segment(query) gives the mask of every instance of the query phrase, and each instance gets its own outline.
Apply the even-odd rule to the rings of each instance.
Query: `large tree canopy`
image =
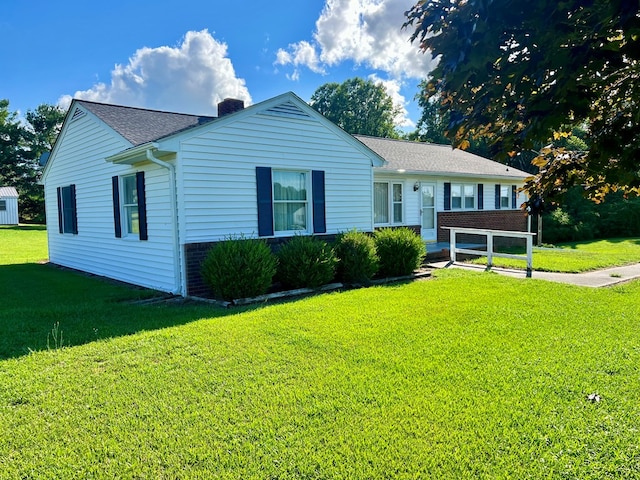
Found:
[[[319,87],[311,97],[310,105],[320,113],[349,133],[381,137],[398,138],[398,133],[394,120],[398,113],[391,98],[383,86],[356,77],[345,81],[341,84],[335,83],[327,83]]]
[[[43,104],[33,111],[29,109],[25,116],[25,122],[19,121],[17,113],[9,111],[9,100],[0,100],[0,186],[13,186],[17,188],[19,195],[19,209],[21,220],[37,222],[44,222],[44,199],[42,186],[38,183],[41,171],[39,160],[41,154],[51,149],[60,130],[64,117],[64,112],[55,106]]]
[[[465,148],[470,136],[489,137],[494,153],[507,157],[536,149],[537,155],[534,162],[541,170],[527,185],[530,193],[552,196],[577,183],[594,195],[601,195],[611,188],[640,193],[640,21],[638,0],[533,0],[525,2],[509,0],[421,0],[407,13],[406,27],[414,28],[412,40],[419,41],[421,49],[439,57],[439,63],[429,79],[425,90],[427,97],[441,96],[439,108],[451,115],[447,135],[455,146]],[[565,147],[535,148],[566,136],[576,124],[585,124],[589,130],[588,151],[573,151]]]

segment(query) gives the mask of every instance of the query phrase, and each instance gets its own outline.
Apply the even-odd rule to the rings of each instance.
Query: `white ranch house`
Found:
[[[427,242],[442,238],[438,227],[448,225],[524,230],[526,223],[519,206],[525,198],[517,191],[527,174],[450,147],[348,135],[292,93],[287,93],[247,108],[239,100],[226,100],[219,105],[219,117],[189,115],[74,100],[43,172],[50,261],[56,264],[179,295],[201,295],[206,291],[198,270],[209,246],[234,234],[265,238],[273,244],[297,234],[312,234],[329,238],[353,228],[368,232],[383,226],[408,226],[421,233]]]

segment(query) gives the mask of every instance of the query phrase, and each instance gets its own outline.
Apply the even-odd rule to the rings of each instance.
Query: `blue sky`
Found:
[[[67,105],[73,97],[104,102],[191,113],[215,115],[217,102],[226,97],[242,98],[249,105],[291,90],[307,101],[319,86],[328,82],[340,82],[356,76],[382,82],[396,103],[404,109],[401,120],[409,130],[420,114],[414,100],[419,80],[425,77],[433,66],[431,56],[420,53],[408,40],[411,31],[401,29],[405,12],[414,4],[413,0],[273,0],[266,1],[194,0],[187,2],[114,0],[106,2],[4,0],[0,24],[0,97],[10,100],[10,110],[22,113],[43,103]]]

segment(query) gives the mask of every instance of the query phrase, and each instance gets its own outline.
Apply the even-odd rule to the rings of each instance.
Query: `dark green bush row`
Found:
[[[611,193],[606,196],[604,202],[597,204],[583,197],[580,187],[571,190],[565,195],[561,206],[543,215],[543,241],[547,243],[588,240],[598,238],[631,237],[640,236],[640,199],[636,198],[625,199],[620,192]]]
[[[285,243],[280,249],[277,254],[279,265],[276,277],[285,288],[314,288],[331,282],[335,276],[337,260],[333,249],[325,242],[313,236],[295,236]]]
[[[378,230],[373,236],[354,230],[339,235],[333,246],[313,236],[296,236],[285,243],[274,256],[265,240],[240,237],[227,239],[213,246],[209,251],[202,265],[202,276],[216,297],[227,300],[255,296],[265,293],[272,284],[274,277],[285,288],[317,287],[329,283],[336,277],[346,283],[368,283],[377,272],[382,276],[395,276],[408,275],[419,267],[426,253],[424,244],[419,236],[407,228]]]
[[[265,293],[270,286],[277,269],[277,261],[266,241],[241,237],[231,237],[217,244],[210,249],[202,265],[202,277],[209,286],[216,297],[226,300],[256,296]]]
[[[411,230],[406,228],[392,229],[388,228],[376,231],[374,235],[377,252],[380,262],[380,268],[379,273],[383,276],[396,276],[407,275],[411,273],[419,267],[426,253],[425,245],[420,236]]]

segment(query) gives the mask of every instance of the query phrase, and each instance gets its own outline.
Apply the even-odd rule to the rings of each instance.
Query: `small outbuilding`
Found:
[[[18,212],[18,201],[19,195],[15,187],[0,187],[0,225],[18,225],[19,221]]]

